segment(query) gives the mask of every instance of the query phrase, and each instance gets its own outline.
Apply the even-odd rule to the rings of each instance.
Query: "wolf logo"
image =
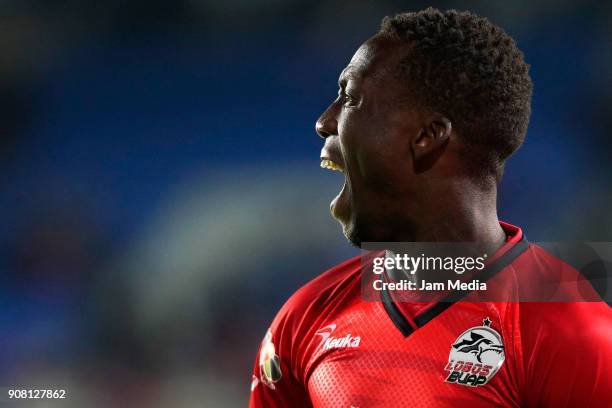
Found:
[[[478,362],[482,364],[482,354],[489,351],[492,351],[500,354],[504,352],[504,346],[500,344],[497,344],[492,340],[477,332],[476,329],[472,329],[469,333],[470,338],[465,338],[452,346],[457,352],[474,354]]]
[[[483,320],[483,325],[470,328],[459,335],[451,347],[448,363],[445,370],[450,372],[446,381],[472,386],[479,386],[484,385],[492,378],[502,365],[505,359],[505,354],[503,340],[500,334],[491,327],[491,321],[487,318]]]

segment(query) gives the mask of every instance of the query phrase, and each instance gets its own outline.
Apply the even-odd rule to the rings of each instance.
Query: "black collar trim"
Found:
[[[480,281],[485,282],[494,276],[507,266],[528,249],[529,244],[524,233],[522,239],[511,248],[507,252],[476,276]],[[461,300],[471,292],[469,291],[454,291],[445,296],[443,299],[419,315],[414,318],[415,325],[420,328],[452,306],[455,303]],[[384,308],[394,324],[400,331],[405,338],[415,331],[407,320],[398,309],[389,292],[383,287],[381,294],[381,298]]]

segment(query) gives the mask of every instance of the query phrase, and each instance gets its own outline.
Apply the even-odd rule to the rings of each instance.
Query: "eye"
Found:
[[[339,99],[342,104],[346,106],[353,106],[357,103],[357,98],[356,98],[342,90],[340,91],[339,92]]]

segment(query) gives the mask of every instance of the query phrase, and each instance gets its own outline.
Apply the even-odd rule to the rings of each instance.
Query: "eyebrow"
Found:
[[[338,80],[338,85],[341,89],[345,87],[348,80],[352,79],[356,79],[359,77],[355,72],[355,70],[350,68],[351,67],[346,67],[341,73]]]

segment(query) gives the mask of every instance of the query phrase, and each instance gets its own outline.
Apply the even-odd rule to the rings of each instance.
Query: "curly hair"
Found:
[[[403,13],[383,19],[378,36],[394,39],[410,45],[409,55],[401,60],[397,72],[407,82],[411,101],[421,107],[433,110],[448,116],[461,137],[466,141],[471,153],[476,153],[479,169],[500,178],[503,171],[504,161],[523,143],[530,116],[533,84],[529,75],[529,65],[525,63],[523,54],[509,35],[485,18],[467,12],[447,11],[429,8],[418,12]]]

